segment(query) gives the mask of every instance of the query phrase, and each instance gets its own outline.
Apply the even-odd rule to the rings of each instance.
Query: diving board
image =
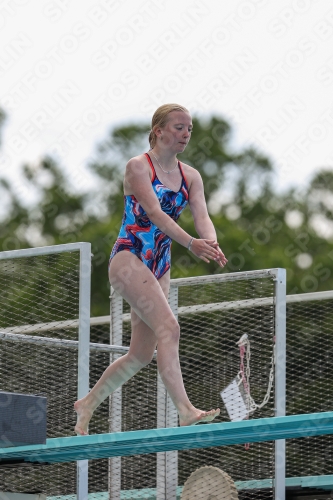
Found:
[[[13,462],[50,463],[68,462],[72,461],[134,455],[187,449],[202,448],[213,446],[225,446],[237,444],[293,438],[308,437],[319,435],[333,434],[333,412],[318,413],[267,418],[233,422],[214,423],[194,426],[133,431],[48,439],[45,445],[34,445],[0,449],[0,464]]]

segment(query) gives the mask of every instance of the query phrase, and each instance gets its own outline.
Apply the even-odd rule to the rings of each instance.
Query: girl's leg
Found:
[[[75,408],[78,414],[78,422],[75,429],[77,433],[86,434],[88,423],[94,410],[107,396],[131,377],[151,360],[157,343],[158,343],[157,356],[158,368],[164,383],[178,411],[181,425],[188,425],[204,420],[211,420],[219,414],[219,410],[204,412],[193,407],[188,398],[184,386],[179,361],[178,349],[179,341],[179,325],[170,308],[166,298],[168,287],[166,281],[170,279],[166,273],[159,282],[145,265],[134,255],[129,252],[124,251],[118,253],[111,261],[109,277],[113,287],[132,307],[132,320],[134,331],[129,352],[110,365],[88,395],[75,403]]]
[[[88,433],[88,425],[92,415],[96,408],[115,390],[127,381],[152,360],[157,344],[157,340],[155,334],[143,320],[138,316],[133,308],[131,308],[131,338],[130,347],[128,353],[115,360],[104,372],[90,392],[83,398],[75,402],[74,408],[78,415],[77,423],[74,430],[79,434],[84,435]],[[165,296],[168,297],[169,285],[170,280],[168,272],[157,282],[161,288]],[[129,252],[122,252],[127,254]]]
[[[178,411],[181,425],[189,425],[203,420],[207,421],[212,419],[220,413],[219,409],[206,412],[196,409],[190,402],[186,393],[181,372],[179,360],[179,325],[171,310],[166,297],[169,285],[169,272],[158,281],[147,267],[134,255],[128,252],[121,252],[112,259],[110,269],[110,281],[114,289],[124,297],[144,323],[146,323],[155,334],[158,343],[157,350],[157,361],[159,372],[169,394]],[[166,292],[161,289],[166,286],[165,279],[168,280]]]

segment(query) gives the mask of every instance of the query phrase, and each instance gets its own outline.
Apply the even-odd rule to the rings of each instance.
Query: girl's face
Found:
[[[169,148],[177,154],[183,152],[190,139],[193,126],[191,117],[188,113],[181,111],[171,111],[168,116],[168,121],[164,128],[158,128],[156,131],[157,136],[163,138],[159,142],[159,146]]]

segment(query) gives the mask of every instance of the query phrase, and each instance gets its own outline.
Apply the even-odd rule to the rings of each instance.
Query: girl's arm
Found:
[[[228,262],[221,250],[217,241],[216,231],[209,215],[204,195],[204,187],[202,178],[199,172],[193,169],[192,174],[192,180],[189,195],[189,204],[193,217],[196,231],[201,238],[213,240],[213,245],[219,252],[219,257],[217,261],[222,267]]]

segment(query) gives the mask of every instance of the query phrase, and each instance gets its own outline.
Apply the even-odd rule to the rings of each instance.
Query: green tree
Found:
[[[227,122],[219,117],[213,116],[205,122],[193,118],[193,131],[191,140],[180,160],[192,165],[200,171],[204,182],[206,199],[221,247],[229,260],[227,267],[223,270],[214,263],[206,264],[175,242],[172,248],[172,277],[188,276],[278,267],[285,267],[288,271],[288,293],[299,293],[333,288],[332,264],[333,256],[330,244],[330,233],[324,230],[332,223],[333,173],[327,169],[316,175],[302,196],[294,189],[279,195],[274,188],[274,173],[270,159],[251,148],[232,153],[230,146],[231,129]],[[50,244],[56,244],[80,241],[92,242],[93,262],[92,293],[92,315],[103,315],[108,313],[109,303],[109,287],[107,273],[108,258],[113,244],[118,234],[123,212],[123,196],[122,185],[125,166],[129,158],[149,149],[147,141],[149,126],[144,124],[123,126],[112,129],[96,148],[95,159],[87,165],[95,178],[97,187],[88,192],[79,193],[70,188],[67,177],[53,158],[46,156],[36,165],[23,164],[22,176],[36,192],[36,202],[34,207],[27,207],[20,201],[7,181],[1,179],[1,189],[9,201],[6,217],[1,227],[0,244],[3,250]],[[196,235],[189,208],[183,212],[179,224],[192,235]]]

